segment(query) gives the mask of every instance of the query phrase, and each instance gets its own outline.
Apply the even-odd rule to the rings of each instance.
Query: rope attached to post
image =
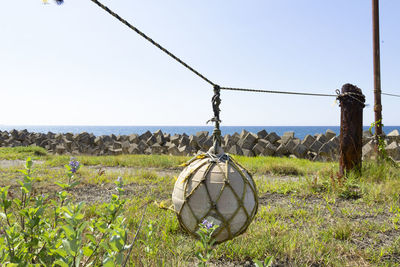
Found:
[[[349,97],[354,100],[358,102],[362,105],[363,109],[366,105],[365,104],[365,97],[362,93],[360,94],[352,92],[347,92],[341,93],[339,89],[336,90],[337,96],[337,100],[342,101],[346,98]]]

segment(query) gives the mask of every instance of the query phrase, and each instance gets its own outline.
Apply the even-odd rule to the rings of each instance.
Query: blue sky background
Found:
[[[203,125],[212,115],[210,100],[213,92],[210,86],[88,0],[66,0],[64,5],[58,6],[53,2],[44,6],[41,0],[2,1],[0,12],[0,87],[1,93],[0,124],[12,125]],[[249,1],[227,0],[178,1],[144,0],[140,1],[104,0],[105,4],[216,83],[222,86],[258,88],[262,89],[332,94],[345,83],[350,82],[362,88],[370,106],[364,109],[364,125],[369,125],[373,120],[372,2],[365,0],[338,0],[332,1],[310,0],[253,0]],[[334,102],[334,98],[278,95],[222,91],[221,117],[225,125],[339,125],[340,109]],[[400,0],[380,0],[382,92],[400,94],[400,21]],[[383,112],[383,123],[387,125],[400,125],[399,112],[400,98],[382,96]]]

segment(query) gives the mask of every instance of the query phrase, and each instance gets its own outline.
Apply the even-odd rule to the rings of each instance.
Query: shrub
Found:
[[[129,255],[129,249],[133,244],[128,245],[128,231],[125,223],[125,219],[121,214],[124,208],[125,201],[120,198],[123,191],[123,183],[120,177],[116,182],[117,194],[113,194],[110,202],[102,204],[96,212],[95,216],[90,219],[85,218],[85,203],[74,203],[70,201],[71,195],[67,192],[80,183],[75,179],[75,175],[79,169],[80,165],[78,161],[72,160],[67,166],[68,183],[55,183],[61,188],[54,200],[45,195],[35,195],[33,190],[35,179],[31,176],[33,162],[29,157],[26,162],[25,170],[20,170],[24,177],[20,182],[20,196],[10,200],[9,186],[0,188],[0,265],[17,264],[41,265],[72,266],[88,265],[99,266],[110,266],[123,265]]]

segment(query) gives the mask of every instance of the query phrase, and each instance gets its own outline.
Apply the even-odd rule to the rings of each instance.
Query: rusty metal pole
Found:
[[[377,139],[382,135],[382,116],[381,93],[381,84],[380,61],[380,48],[379,25],[379,0],[372,0],[372,6],[373,28],[373,54],[374,76],[374,101],[375,123],[375,135]],[[378,152],[378,142],[376,142],[375,150]]]
[[[342,177],[349,171],[353,170],[361,172],[362,160],[362,143],[363,109],[365,106],[365,97],[362,93],[361,89],[351,84],[344,84],[341,90],[341,94],[337,97],[340,102],[341,112],[340,139],[340,148],[339,152],[340,154],[339,165],[340,163],[339,175]]]

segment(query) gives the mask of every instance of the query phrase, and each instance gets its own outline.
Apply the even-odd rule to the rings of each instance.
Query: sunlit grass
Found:
[[[251,172],[255,173],[270,174],[280,175],[299,176],[314,174],[321,172],[328,172],[332,169],[337,168],[337,163],[314,162],[304,159],[290,158],[282,157],[284,158],[274,157],[253,157],[235,156],[235,158]]]
[[[285,266],[399,266],[400,240],[400,169],[387,163],[364,162],[361,176],[352,173],[348,174],[347,180],[339,180],[336,174],[338,167],[337,163],[319,163],[296,159],[263,157],[250,158],[242,157],[235,157],[241,164],[252,172],[259,192],[260,204],[258,213],[245,234],[217,246],[213,263],[242,265],[247,261],[254,259],[264,259],[272,254],[275,258],[275,263]],[[165,203],[164,207],[171,205],[171,194],[176,176],[183,167],[176,167],[190,158],[184,157],[137,155],[97,157],[91,156],[80,156],[76,158],[84,164],[78,175],[81,182],[78,188],[93,186],[100,189],[107,188],[108,195],[114,191],[113,183],[119,176],[123,177],[126,189],[124,198],[128,200],[125,214],[132,236],[137,228],[146,203],[148,205],[139,239],[132,252],[132,262],[139,266],[191,266],[196,264],[195,253],[195,240],[181,229],[174,213],[167,209],[162,209],[154,203]],[[37,186],[41,191],[54,193],[56,187],[50,187],[56,181],[65,181],[65,171],[63,167],[69,160],[68,156],[41,155],[36,157],[46,163],[34,166]],[[16,180],[22,176],[17,171],[17,166],[0,168],[0,185],[14,185],[13,194],[19,194]],[[3,158],[16,159],[36,152],[32,150],[8,149],[2,151]],[[86,207],[86,216],[90,217],[101,205],[94,199]]]
[[[15,147],[11,148],[7,147],[0,147],[0,160],[14,160],[19,159],[24,160],[28,157],[30,157],[34,159],[44,158],[44,159],[48,158],[48,154],[45,148],[34,146],[29,146],[27,147]]]
[[[83,164],[92,166],[99,165],[106,167],[130,167],[163,168],[176,168],[183,163],[187,161],[189,157],[172,156],[164,155],[120,155],[118,156],[78,156],[75,158]],[[62,166],[68,163],[70,159],[70,156],[57,156],[53,157],[46,162],[50,166]]]

